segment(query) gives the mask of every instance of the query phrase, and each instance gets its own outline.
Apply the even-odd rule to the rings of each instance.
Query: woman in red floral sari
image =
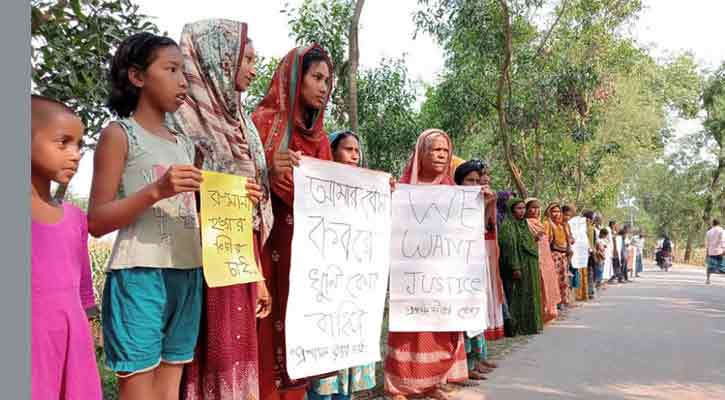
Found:
[[[303,400],[308,380],[291,380],[286,372],[285,347],[285,318],[289,287],[290,258],[293,229],[293,183],[292,168],[297,165],[302,155],[324,160],[332,160],[330,145],[323,127],[324,113],[332,87],[332,64],[326,51],[317,45],[292,49],[281,61],[276,70],[266,95],[253,113],[252,118],[260,133],[270,171],[273,210],[275,221],[270,237],[263,251],[263,271],[272,299],[273,304],[271,316],[260,322],[259,334],[260,376],[260,392],[262,400]]]
[[[448,382],[462,382],[468,378],[468,371],[463,332],[389,332],[388,347],[385,362],[385,391],[396,400],[404,400],[410,395],[427,395],[440,400],[448,400],[448,396],[441,387]],[[418,138],[416,147],[405,168],[400,183],[415,184],[454,185],[450,171],[451,166],[452,144],[448,135],[442,130],[430,129],[423,132]]]

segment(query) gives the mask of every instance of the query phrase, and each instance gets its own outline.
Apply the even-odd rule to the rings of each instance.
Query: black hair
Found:
[[[712,224],[713,226],[717,226],[721,224],[720,223],[718,219],[713,219]]]
[[[307,51],[304,55],[302,61],[302,76],[304,76],[312,65],[322,62],[328,63],[328,59],[324,52],[320,48],[314,47]]]
[[[610,228],[614,226],[615,224],[616,226],[616,221],[614,220],[610,220],[608,224]]]
[[[457,185],[462,185],[465,178],[469,173],[473,172],[477,172],[481,175],[487,166],[484,160],[477,159],[473,159],[463,163],[457,167],[454,173],[454,180]]]
[[[119,46],[110,63],[109,79],[110,83],[110,92],[107,104],[111,111],[124,118],[130,116],[137,106],[140,95],[140,89],[132,84],[128,77],[129,68],[133,68],[144,71],[151,65],[155,58],[156,51],[160,48],[179,45],[172,39],[146,32],[142,32],[127,37]]]
[[[53,105],[59,108],[61,108],[65,111],[71,114],[75,115],[75,111],[66,104],[58,100],[43,95],[35,94],[31,94],[31,108],[33,102],[39,102]]]
[[[69,106],[58,100],[42,95],[33,94],[31,97],[31,127],[30,131],[32,135],[37,129],[41,129],[49,123],[54,116],[64,113],[79,118],[77,114]]]
[[[348,137],[354,137],[360,144],[360,140],[358,136],[354,132],[350,131],[345,131],[341,133],[330,143],[331,149],[334,153],[336,151],[339,145],[342,141],[344,139]]]
[[[593,220],[594,218],[594,212],[589,210],[587,210],[583,212],[582,215],[583,216],[587,219]]]
[[[567,204],[568,205],[564,205],[561,207],[562,213],[566,213],[572,211],[573,211],[573,207]]]
[[[606,228],[602,228],[600,231],[600,237],[604,236],[605,238],[609,233],[609,232]]]

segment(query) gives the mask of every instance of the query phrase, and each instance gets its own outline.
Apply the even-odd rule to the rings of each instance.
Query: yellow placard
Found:
[[[203,171],[203,180],[200,191],[203,269],[205,279],[209,287],[219,287],[259,281],[263,280],[254,255],[253,242],[253,222],[252,217],[253,205],[247,196],[245,186],[248,179],[238,176],[208,171]]]

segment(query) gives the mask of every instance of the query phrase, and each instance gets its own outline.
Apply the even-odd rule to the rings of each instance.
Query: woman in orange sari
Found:
[[[550,203],[546,209],[544,223],[545,233],[549,240],[550,248],[558,278],[560,298],[560,303],[562,308],[566,307],[569,303],[569,261],[568,254],[570,250],[570,241],[567,226],[563,219],[561,206],[557,203]]]
[[[293,49],[282,59],[275,72],[266,95],[257,107],[252,116],[264,145],[266,158],[269,165],[272,203],[275,222],[268,241],[263,250],[263,271],[273,302],[271,317],[260,321],[259,341],[260,371],[260,399],[265,400],[302,400],[305,396],[308,380],[292,381],[287,374],[285,355],[285,318],[289,287],[290,258],[293,229],[293,185],[292,168],[298,165],[302,155],[324,160],[332,160],[330,145],[323,127],[324,113],[332,87],[332,64],[326,51],[316,44],[309,47]]]
[[[531,198],[526,200],[526,216],[528,225],[530,230],[535,236],[539,237],[538,243],[539,255],[539,267],[541,274],[542,315],[544,323],[550,322],[558,316],[557,306],[561,301],[561,296],[559,286],[559,280],[556,268],[550,248],[550,242],[544,226],[540,220],[540,214],[541,207],[537,198]]]
[[[390,332],[388,339],[388,347],[385,362],[385,391],[396,400],[404,400],[411,395],[427,395],[439,400],[449,400],[448,395],[440,388],[448,382],[462,382],[468,378],[468,372],[463,332]],[[450,171],[451,164],[452,144],[448,135],[443,131],[436,129],[430,129],[423,132],[418,138],[415,149],[409,159],[400,182],[407,184],[454,185]]]

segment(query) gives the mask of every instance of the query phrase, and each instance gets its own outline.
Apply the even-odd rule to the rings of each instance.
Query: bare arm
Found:
[[[121,127],[116,124],[111,124],[103,130],[96,148],[94,158],[94,172],[88,210],[88,225],[89,233],[95,237],[99,237],[133,223],[150,207],[160,200],[183,192],[198,191],[201,180],[201,172],[191,165],[179,165],[171,166],[164,176],[137,192],[133,193],[122,199],[116,199],[128,151],[128,144],[126,136]]]

